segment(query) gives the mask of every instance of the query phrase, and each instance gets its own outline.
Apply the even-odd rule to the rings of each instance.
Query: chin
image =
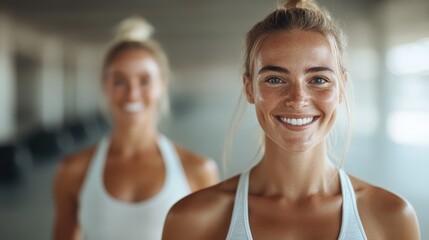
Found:
[[[118,117],[116,122],[119,123],[120,123],[128,127],[133,127],[141,125],[144,122],[145,118],[140,114],[122,114],[122,116]]]
[[[313,149],[316,145],[317,144],[312,143],[312,142],[301,139],[297,139],[293,140],[290,140],[285,142],[283,146],[284,149],[289,152],[298,153],[303,153]]]

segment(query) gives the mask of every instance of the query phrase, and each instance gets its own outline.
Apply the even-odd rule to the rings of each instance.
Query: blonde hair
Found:
[[[154,27],[144,19],[137,16],[132,16],[119,23],[115,30],[115,36],[113,41],[105,56],[103,64],[103,79],[105,79],[106,70],[109,66],[121,53],[132,50],[140,50],[145,51],[152,55],[152,56],[159,66],[161,71],[161,77],[167,87],[170,76],[170,69],[167,55],[159,43],[151,38],[154,31]],[[168,115],[170,107],[169,106],[169,100],[166,92],[160,101],[160,113],[163,115]]]
[[[351,116],[350,105],[346,90],[347,73],[344,63],[344,57],[346,45],[346,39],[345,35],[338,24],[332,19],[328,12],[322,9],[312,0],[290,0],[285,3],[283,7],[275,10],[261,21],[254,25],[246,35],[246,46],[244,66],[244,74],[252,81],[255,60],[262,44],[267,37],[276,32],[297,30],[318,32],[325,36],[329,43],[339,70],[337,74],[341,92],[341,98],[345,101],[346,112],[348,119],[348,125],[347,140],[345,146],[344,153],[339,165],[341,167],[346,155],[351,138]],[[226,145],[230,143],[229,139],[233,139],[234,129],[228,133]],[[227,146],[223,156],[228,156],[227,152],[230,147]],[[224,157],[224,166],[226,166],[226,157]],[[233,117],[235,120],[237,117]]]

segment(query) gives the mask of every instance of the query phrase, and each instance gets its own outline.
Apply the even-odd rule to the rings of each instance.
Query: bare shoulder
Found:
[[[95,150],[95,147],[91,147],[84,150],[73,154],[68,156],[62,160],[58,168],[56,173],[55,184],[55,189],[67,189],[72,192],[76,194],[78,193],[85,177],[88,168]]]
[[[61,161],[56,173],[53,192],[54,196],[55,217],[54,226],[53,239],[76,239],[79,234],[79,230],[77,217],[78,207],[78,196],[88,168],[95,148],[93,146],[92,148],[76,153],[67,157]]]
[[[176,144],[175,146],[180,158],[188,180],[193,191],[195,191],[212,185],[218,183],[219,180],[217,166],[214,160],[208,158],[198,154],[181,146]]]
[[[410,203],[405,199],[387,190],[365,182],[354,177],[350,177],[356,193],[359,212],[362,222],[369,238],[378,239],[420,239],[420,232],[417,217],[415,211]]]
[[[233,207],[238,178],[234,177],[211,187],[192,193],[175,204],[171,209],[167,217],[164,227],[163,239],[225,239],[228,230]]]

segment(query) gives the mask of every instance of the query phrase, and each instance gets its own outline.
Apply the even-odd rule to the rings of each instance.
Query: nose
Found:
[[[137,84],[130,84],[128,87],[127,96],[127,100],[132,101],[139,100],[141,97],[141,90],[139,85]]]
[[[301,109],[307,105],[308,103],[308,95],[306,87],[301,83],[293,83],[288,89],[288,91],[286,101],[286,106],[290,107],[297,110]]]

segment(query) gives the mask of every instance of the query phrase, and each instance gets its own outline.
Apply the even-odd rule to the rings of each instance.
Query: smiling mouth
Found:
[[[124,110],[131,113],[136,113],[140,112],[144,110],[144,104],[140,102],[134,102],[130,103],[126,103],[124,106]]]
[[[318,116],[302,118],[296,118],[284,117],[278,116],[277,119],[283,123],[294,126],[304,126],[309,124],[313,122],[320,117],[318,117]]]

